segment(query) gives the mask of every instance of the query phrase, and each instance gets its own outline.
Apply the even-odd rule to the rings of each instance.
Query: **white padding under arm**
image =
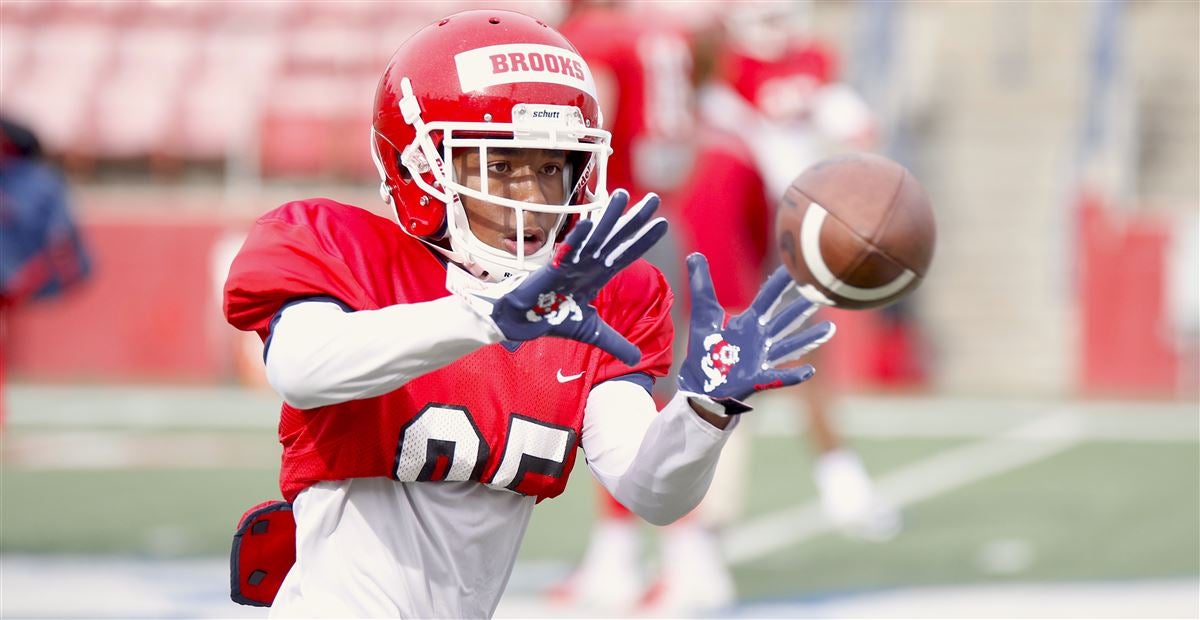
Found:
[[[709,487],[722,447],[737,424],[736,418],[723,430],[714,427],[693,411],[684,392],[678,392],[662,411],[656,413],[654,400],[643,388],[632,382],[616,380],[602,383],[591,390],[586,405],[581,444],[593,475],[622,504],[653,525],[665,525],[682,517],[698,505]]]
[[[501,341],[501,335],[492,323],[470,308],[458,296],[452,296],[428,302],[395,305],[376,310],[347,312],[335,303],[323,301],[302,302],[284,309],[274,327],[266,360],[267,381],[289,405],[302,410],[381,395],[396,389],[413,379],[450,363],[484,346]]]

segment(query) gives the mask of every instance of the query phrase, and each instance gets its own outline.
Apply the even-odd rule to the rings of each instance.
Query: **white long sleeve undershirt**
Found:
[[[687,392],[678,392],[658,414],[653,399],[642,387],[627,381],[609,381],[596,386],[590,391],[586,405],[581,444],[593,475],[613,497],[636,514],[654,525],[665,525],[682,517],[698,505],[709,488],[721,450],[737,423],[735,417],[723,431],[702,419],[689,405]]]
[[[274,326],[266,359],[268,382],[289,405],[304,409],[381,395],[402,387],[408,381],[444,366],[477,349],[501,341],[502,335],[490,321],[453,295],[436,301],[391,306],[377,310],[347,312],[334,302],[306,301],[285,308]],[[680,518],[700,502],[708,487],[722,447],[737,421],[722,430],[706,422],[691,409],[685,393],[678,393],[660,413],[646,390],[630,381],[609,381],[592,387],[585,406],[581,444],[593,474],[617,500],[650,523],[665,524]]]
[[[460,298],[452,295],[433,301],[389,306],[381,309],[347,312],[334,302],[318,301],[301,302],[285,308],[274,326],[266,359],[267,381],[289,405],[302,410],[381,395],[395,390],[417,377],[442,367],[484,346],[501,341],[503,337],[493,324],[466,305]]]

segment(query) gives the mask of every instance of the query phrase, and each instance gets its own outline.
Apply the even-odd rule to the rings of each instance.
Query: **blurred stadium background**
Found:
[[[813,27],[842,51],[847,77],[882,117],[883,151],[911,167],[932,196],[941,233],[933,269],[908,308],[921,343],[896,360],[883,313],[843,313],[825,364],[847,395],[837,403],[838,420],[886,495],[905,509],[905,532],[887,544],[857,543],[834,534],[817,509],[797,420],[784,399],[767,400],[748,428],[755,436],[747,515],[721,539],[738,581],[740,604],[728,614],[749,616],[1200,617],[1200,258],[1200,4],[1193,2],[815,2]],[[228,603],[227,542],[244,508],[277,494],[276,400],[258,381],[259,350],[222,322],[218,305],[223,269],[253,216],[289,199],[321,194],[374,209],[378,204],[366,133],[376,79],[391,52],[410,32],[445,14],[484,3],[450,2],[0,2],[0,113],[31,126],[66,174],[95,270],[90,280],[59,299],[10,309],[3,344],[7,378],[0,455],[0,617],[149,617],[262,616],[262,612]],[[565,496],[538,507],[500,616],[556,616],[580,612],[549,607],[540,595],[583,554],[593,503],[587,475],[578,471]],[[686,20],[737,9],[734,2],[646,3],[639,8]],[[541,1],[492,3],[557,21],[564,6]]]

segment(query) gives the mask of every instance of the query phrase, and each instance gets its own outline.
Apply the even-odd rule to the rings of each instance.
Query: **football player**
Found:
[[[727,308],[740,309],[750,304],[772,253],[769,240],[774,202],[798,172],[819,158],[829,142],[868,148],[874,132],[874,119],[858,94],[836,79],[836,61],[832,49],[810,36],[810,6],[803,2],[732,2],[694,35],[692,44],[679,43],[680,27],[665,16],[641,14],[630,5],[577,0],[562,30],[594,67],[612,67],[610,81],[617,112],[613,138],[631,146],[632,158],[614,155],[614,163],[626,162],[647,149],[638,145],[669,143],[665,126],[701,137],[693,171],[682,188],[672,183],[677,233],[689,249],[730,258],[713,266],[713,276]],[[749,452],[743,435],[728,442],[709,495],[693,518],[681,520],[661,532],[659,575],[646,589],[640,574],[643,555],[641,529],[624,508],[601,493],[601,510],[580,567],[552,590],[552,600],[612,610],[672,615],[714,613],[735,600],[735,584],[720,552],[716,534],[740,509]],[[824,510],[838,527],[856,537],[887,538],[895,533],[896,512],[878,501],[859,458],[841,442],[829,413],[832,396],[823,381],[804,387],[809,436],[819,454],[814,472]],[[718,75],[701,89],[702,117],[695,120],[679,76],[694,65],[715,70]],[[622,178],[654,180],[640,160]]]
[[[371,145],[394,220],[324,198],[291,202],[259,218],[231,267],[225,290],[225,314],[232,325],[263,337],[268,379],[284,400],[280,421],[282,502],[248,512],[234,541],[234,600],[273,605],[276,615],[483,617],[494,613],[535,503],[561,494],[581,447],[593,475],[622,503],[653,524],[672,523],[702,499],[723,446],[753,392],[803,382],[814,374],[811,365],[781,369],[833,336],[832,323],[803,327],[813,308],[808,302],[778,303],[790,280],[782,269],[771,276],[746,312],[730,318],[716,300],[704,256],[689,256],[689,344],[674,397],[657,415],[649,389],[670,365],[672,296],[658,271],[639,259],[666,231],[653,193],[631,205],[626,191],[605,189],[609,145],[588,67],[564,37],[535,18],[500,10],[457,13],[421,29],[400,47],[386,69],[377,91]]]
[[[705,222],[702,226],[688,226],[689,250],[715,254],[718,249],[737,259],[714,265],[713,278],[727,306],[733,311],[750,305],[760,274],[776,264],[769,237],[775,205],[796,175],[835,148],[867,149],[875,144],[876,119],[859,94],[838,77],[837,57],[829,46],[813,36],[809,3],[748,2],[723,17],[724,41],[715,61],[715,76],[698,92],[699,116],[705,129],[691,178],[677,196],[684,222]],[[813,473],[824,513],[839,530],[855,538],[886,541],[896,535],[901,525],[899,513],[878,494],[858,456],[841,441],[830,412],[833,397],[826,382],[816,382],[797,394],[805,399],[809,437],[817,453]],[[737,468],[736,459],[724,459],[722,476]],[[724,502],[727,511],[737,502]]]
[[[572,0],[560,29],[590,66],[605,115],[605,128],[611,131],[613,154],[608,163],[609,186],[625,188],[635,195],[653,192],[663,197],[663,208],[669,211],[673,203],[671,195],[685,177],[690,163],[695,125],[693,115],[692,53],[686,30],[676,17],[659,6],[609,2],[602,0]],[[611,613],[630,611],[643,598],[645,588],[640,569],[643,555],[641,527],[636,516],[598,486],[596,520],[582,564],[549,591],[553,603]],[[686,287],[678,227],[674,227],[643,257],[662,272],[673,291],[682,291]],[[661,405],[671,399],[675,386],[669,375],[655,383],[653,397]],[[686,345],[686,334],[677,333],[674,347],[676,366]],[[673,318],[684,319],[682,304],[675,305]],[[678,213],[667,213],[668,220],[678,221]],[[686,518],[673,527],[688,527]]]

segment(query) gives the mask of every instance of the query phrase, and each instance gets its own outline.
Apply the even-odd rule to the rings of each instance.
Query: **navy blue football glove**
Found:
[[[792,362],[829,340],[836,330],[832,322],[826,321],[797,332],[816,309],[816,305],[801,296],[787,303],[782,299],[793,282],[785,268],[780,267],[764,283],[750,307],[743,313],[729,319],[716,298],[706,258],[702,254],[694,253],[687,258],[691,296],[691,316],[687,354],[680,371],[678,383],[680,390],[708,397],[723,405],[727,413],[741,413],[751,409],[742,402],[754,392],[801,383],[812,377],[815,371],[811,365],[785,369],[778,366]]]
[[[623,215],[630,196],[625,190],[616,190],[598,221],[584,220],[578,222],[558,248],[551,263],[533,272],[510,291],[494,301],[490,317],[507,340],[524,341],[547,335],[575,340],[600,347],[627,365],[633,365],[641,359],[641,351],[600,318],[591,302],[603,286],[619,272],[640,257],[666,233],[667,223],[664,218],[652,218],[659,204],[659,197],[650,193]]]

